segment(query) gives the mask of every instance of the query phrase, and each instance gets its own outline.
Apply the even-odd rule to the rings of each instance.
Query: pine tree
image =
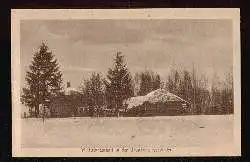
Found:
[[[153,90],[159,89],[161,86],[161,82],[160,75],[158,74],[156,74],[155,78],[153,80]]]
[[[143,96],[144,95],[145,95],[152,91],[153,88],[152,85],[153,87],[152,82],[152,78],[150,73],[148,72],[150,71],[145,71],[147,72],[143,72],[139,75],[140,77],[140,86],[139,95]]]
[[[234,110],[233,103],[233,96],[234,98],[233,91],[233,76],[232,71],[228,71],[230,72],[226,73],[225,80],[223,83],[223,86],[221,94],[221,104],[223,107],[223,112],[227,114],[232,113],[233,113],[233,108]]]
[[[192,89],[193,91],[191,76],[189,72],[185,70],[184,71],[183,78],[180,82],[179,92],[180,96],[181,97],[187,101],[191,102],[192,100]]]
[[[175,69],[174,76],[174,92],[176,95],[180,95],[180,82],[181,78],[180,80],[180,75],[178,71],[176,70]]]
[[[180,76],[178,71],[176,70],[172,70],[169,76],[168,75],[167,83],[167,87],[168,91],[170,91],[172,93],[176,95],[180,95]]]
[[[174,93],[174,84],[173,80],[170,75],[169,75],[167,79],[166,88],[169,92]]]
[[[197,76],[197,86],[196,97],[196,101],[197,105],[196,106],[198,111],[196,112],[200,114],[205,114],[209,108],[210,98],[210,94],[208,88],[208,84],[207,86],[208,81],[207,77],[204,74],[199,77],[199,79]]]
[[[97,115],[99,115],[101,111],[101,109],[104,105],[104,85],[103,80],[100,75],[99,73],[93,73],[89,79],[85,81],[85,86],[83,89],[84,98],[86,107],[88,107],[89,108],[90,116],[93,116],[95,112]]]
[[[41,47],[40,45],[39,51],[34,54],[33,60],[30,66],[29,67],[29,71],[27,71],[26,77],[25,79],[27,83],[26,87],[22,89],[21,102],[30,108],[31,115],[37,117],[39,116],[39,106],[40,104],[44,106],[44,107],[48,107],[48,105],[52,99],[52,98],[56,96],[60,93],[62,80],[62,74],[60,70],[59,71],[59,66],[56,59],[54,59],[54,55],[49,51],[48,46],[44,43],[42,43]]]
[[[122,109],[123,103],[124,100],[134,95],[132,79],[130,72],[129,72],[126,64],[124,61],[124,56],[120,53],[122,52],[118,52],[114,60],[114,66],[113,68],[109,68],[107,76],[107,81],[105,82],[106,86],[106,96],[107,104],[108,108],[115,110],[118,116],[119,110],[120,109]]]
[[[214,114],[220,114],[222,113],[221,104],[221,85],[220,87],[221,81],[220,82],[219,78],[216,73],[215,73],[213,77],[213,79],[211,87],[211,102],[212,108],[211,112]]]
[[[227,89],[228,98],[227,103],[228,101],[228,113],[233,113],[234,111],[234,93],[233,78],[233,70],[231,67],[231,69],[228,73],[226,77],[226,82],[227,86],[226,90]]]
[[[90,114],[88,115],[92,116],[93,114],[93,112],[91,108],[89,107],[93,106],[91,104],[91,96],[90,98],[91,94],[91,90],[90,92],[91,89],[90,84],[90,80],[88,79],[86,79],[81,87],[82,96],[81,99],[81,104],[85,106],[83,107],[86,107],[88,110]]]
[[[157,89],[160,88],[161,81],[160,78],[159,74],[156,74],[151,71],[146,70],[146,71],[139,74],[140,82],[140,86],[139,95],[145,95],[152,91]]]

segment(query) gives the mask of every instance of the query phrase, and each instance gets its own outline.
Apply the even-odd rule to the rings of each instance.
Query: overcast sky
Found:
[[[73,20],[49,21],[41,20],[37,21],[31,20],[21,21],[21,85],[23,88],[25,75],[28,65],[30,65],[34,52],[36,52],[42,41],[46,41],[50,49],[58,60],[63,74],[64,83],[70,80],[72,87],[76,88],[80,85],[81,81],[94,71],[106,74],[108,68],[112,66],[112,61],[117,51],[121,52],[125,55],[130,71],[133,73],[144,70],[146,68],[150,69],[160,74],[164,80],[172,68],[191,69],[193,64],[201,73],[205,73],[210,79],[214,75],[216,70],[217,75],[222,76],[232,67],[233,60],[232,21],[228,20]]]

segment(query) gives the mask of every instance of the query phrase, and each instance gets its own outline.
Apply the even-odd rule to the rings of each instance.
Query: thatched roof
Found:
[[[175,102],[190,103],[180,97],[163,89],[160,88],[160,89],[155,90],[151,92],[144,96],[142,96],[132,97],[128,99],[123,103],[126,104],[127,104],[127,108],[129,109],[134,107],[142,105],[144,102],[148,101],[150,103],[162,103],[171,102]]]

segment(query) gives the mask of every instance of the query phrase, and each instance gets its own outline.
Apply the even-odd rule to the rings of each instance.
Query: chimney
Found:
[[[70,82],[68,80],[67,84],[67,88],[71,87],[70,86]]]

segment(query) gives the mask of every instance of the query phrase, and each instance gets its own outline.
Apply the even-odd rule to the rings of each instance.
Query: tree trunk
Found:
[[[36,105],[35,108],[35,114],[34,114],[37,119],[39,115],[39,105]]]

